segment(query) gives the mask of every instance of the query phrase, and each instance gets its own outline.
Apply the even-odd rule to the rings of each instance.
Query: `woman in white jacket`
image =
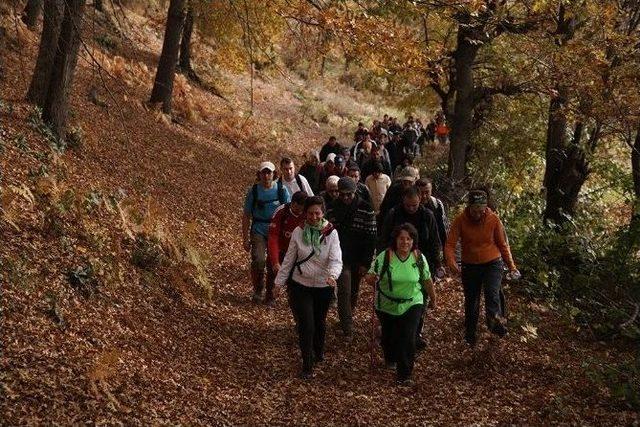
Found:
[[[299,344],[302,356],[302,379],[309,379],[313,376],[312,371],[313,365],[323,360],[327,313],[334,294],[334,288],[342,269],[342,257],[338,234],[331,224],[324,217],[324,202],[322,197],[317,196],[306,198],[304,209],[305,222],[293,231],[288,249],[274,283],[278,289],[287,283],[291,309],[296,320],[299,337]]]

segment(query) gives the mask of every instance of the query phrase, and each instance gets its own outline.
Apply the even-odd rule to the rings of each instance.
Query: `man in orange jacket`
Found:
[[[498,216],[487,206],[489,194],[483,190],[473,190],[469,192],[467,208],[456,217],[451,226],[444,250],[447,265],[452,272],[460,273],[455,256],[455,248],[460,239],[462,250],[462,280],[465,302],[465,341],[472,346],[476,344],[476,331],[479,314],[481,293],[484,287],[486,320],[489,331],[501,337],[508,333],[503,320],[504,309],[500,300],[500,293],[504,261],[514,277],[520,276],[512,257],[509,245],[505,237],[504,228]]]

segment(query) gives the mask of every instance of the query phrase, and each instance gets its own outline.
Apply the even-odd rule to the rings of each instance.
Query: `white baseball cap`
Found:
[[[336,154],[334,153],[329,153],[326,158],[326,162],[327,161],[335,162]]]
[[[268,161],[263,161],[265,162],[261,162],[258,170],[261,171],[265,169],[268,169],[273,172],[274,170],[275,172],[275,167],[273,163]]]

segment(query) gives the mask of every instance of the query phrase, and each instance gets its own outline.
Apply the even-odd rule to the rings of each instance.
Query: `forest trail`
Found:
[[[460,284],[451,279],[438,285],[439,311],[429,313],[425,324],[429,347],[417,357],[414,389],[397,388],[392,372],[369,368],[370,289],[365,289],[355,319],[355,339],[346,344],[338,331],[335,309],[329,312],[326,359],[310,382],[298,380],[299,358],[291,314],[282,295],[274,309],[251,304],[247,254],[241,249],[240,208],[258,161],[290,151],[298,155],[324,141],[331,127],[300,120],[300,104],[291,93],[275,92],[265,81],[256,80],[256,115],[267,134],[286,121],[292,128],[285,148],[257,139],[239,142],[243,122],[231,115],[214,115],[201,123],[172,123],[143,104],[149,93],[150,72],[136,78],[140,58],[152,65],[159,45],[157,38],[142,50],[118,52],[125,58],[107,81],[109,92],[102,91],[102,76],[81,60],[72,94],[73,123],[86,131],[82,147],[50,160],[50,144],[35,128],[31,109],[23,100],[30,66],[34,61],[37,40],[32,36],[12,41],[5,54],[9,66],[1,83],[3,131],[2,185],[26,186],[36,193],[39,171],[45,166],[62,193],[70,195],[69,208],[85,203],[92,194],[125,194],[127,203],[158,206],[155,219],[165,233],[178,235],[188,227],[194,228],[192,243],[209,261],[206,273],[212,288],[211,299],[201,298],[178,269],[159,274],[132,266],[132,243],[126,237],[126,222],[105,203],[94,209],[63,212],[58,219],[59,238],[47,233],[45,204],[23,202],[15,219],[19,231],[3,223],[0,256],[3,277],[8,279],[2,290],[2,353],[0,357],[0,420],[8,425],[57,424],[315,425],[514,424],[630,424],[637,415],[616,404],[605,389],[587,380],[589,358],[611,359],[608,346],[581,341],[573,326],[550,307],[520,300],[510,291],[511,334],[503,341],[493,341],[484,333],[475,352],[466,350],[461,341],[463,316]],[[104,268],[96,294],[86,299],[68,284],[68,271],[89,261]],[[197,101],[221,112],[222,101],[198,89],[186,87]],[[88,102],[86,95],[96,85],[107,107]]]

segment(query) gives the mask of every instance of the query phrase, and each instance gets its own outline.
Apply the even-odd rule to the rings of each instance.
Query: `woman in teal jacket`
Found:
[[[429,308],[436,309],[436,296],[428,265],[424,256],[418,250],[418,233],[413,225],[405,223],[396,227],[392,233],[391,246],[376,257],[367,277],[370,284],[376,283],[375,309],[381,325],[382,333],[381,343],[387,367],[396,367],[398,384],[407,385],[412,384],[411,376],[414,363],[416,339],[416,334],[422,312],[424,301],[422,288],[429,297]]]

